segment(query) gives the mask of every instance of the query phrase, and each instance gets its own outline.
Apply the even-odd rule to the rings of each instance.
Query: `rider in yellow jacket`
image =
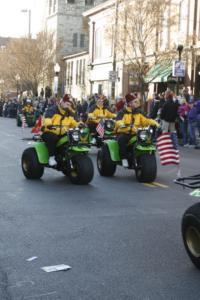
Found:
[[[31,99],[27,99],[26,102],[26,103],[22,109],[22,113],[27,114],[27,113],[31,114],[34,113],[34,108],[31,102]]]
[[[56,109],[52,114],[52,116],[47,114],[44,119],[43,122],[43,132],[42,137],[45,142],[48,149],[49,155],[49,165],[54,167],[57,163],[55,159],[55,157],[56,145],[61,136],[65,134],[70,128],[75,128],[79,124],[74,118],[74,116],[71,108],[72,104],[69,97],[65,97],[65,99],[63,98],[60,102]]]
[[[102,118],[115,118],[116,116],[116,114],[112,113],[109,109],[109,108],[105,106],[105,98],[104,96],[100,96],[100,98],[98,99],[96,104],[92,107],[91,108],[88,115],[89,120],[91,118],[93,123],[98,124]]]
[[[122,160],[122,164],[124,167],[128,167],[128,162],[127,157],[128,153],[127,150],[127,146],[128,142],[133,135],[136,134],[138,128],[141,127],[145,127],[151,125],[159,127],[159,125],[155,120],[144,117],[139,109],[140,105],[140,100],[133,95],[129,94],[125,96],[126,100],[126,107],[119,112],[116,119],[115,130],[118,135],[119,152]]]

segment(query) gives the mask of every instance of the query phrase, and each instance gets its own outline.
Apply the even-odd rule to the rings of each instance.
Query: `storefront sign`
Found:
[[[173,60],[172,75],[174,77],[185,77],[185,62],[180,60],[175,60],[174,62]]]

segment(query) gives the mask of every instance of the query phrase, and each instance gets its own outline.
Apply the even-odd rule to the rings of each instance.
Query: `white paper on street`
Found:
[[[50,272],[61,271],[65,271],[70,269],[72,268],[68,265],[62,264],[61,265],[49,266],[42,267],[41,269],[45,271],[46,272]]]
[[[33,257],[27,259],[28,262],[32,261],[38,258],[37,256],[33,256]]]

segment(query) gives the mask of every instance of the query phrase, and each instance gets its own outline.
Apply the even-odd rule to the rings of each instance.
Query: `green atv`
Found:
[[[87,127],[83,128],[83,132],[82,139],[81,141],[89,146],[94,146],[98,148],[99,148],[103,145],[103,141],[114,137],[114,133],[115,121],[114,119],[101,118],[101,119],[98,125],[97,123],[96,129],[96,132],[90,132],[90,129]],[[90,118],[89,121],[95,119]],[[98,127],[99,125],[100,130],[97,129]]]
[[[131,138],[127,146],[128,148],[128,159],[129,169],[135,169],[136,177],[139,182],[152,182],[155,180],[157,173],[157,167],[155,154],[156,148],[152,141],[155,130],[151,127],[139,129],[136,135]],[[113,176],[116,170],[117,165],[122,165],[121,159],[119,153],[119,147],[118,143],[116,139],[112,139],[110,140],[106,140],[101,148],[98,152],[97,159],[97,167],[99,172],[101,176]],[[126,125],[121,127],[126,128]]]
[[[90,149],[85,146],[80,144],[81,130],[79,127],[74,129],[70,129],[65,135],[61,137],[57,144],[57,149],[55,157],[57,165],[53,167],[50,167],[48,163],[49,159],[49,155],[48,150],[41,136],[39,135],[34,136],[34,140],[32,147],[28,148],[23,152],[21,160],[22,170],[24,174],[27,179],[37,179],[41,178],[44,172],[45,167],[52,168],[57,170],[63,172],[64,175],[68,176],[71,182],[75,184],[86,184],[90,183],[93,178],[94,170],[92,161],[88,155]],[[61,126],[51,126],[51,128],[56,128]]]

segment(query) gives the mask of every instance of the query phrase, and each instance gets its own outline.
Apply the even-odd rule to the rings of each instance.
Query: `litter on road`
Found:
[[[37,256],[34,256],[27,259],[28,263],[29,262],[34,260],[38,258]]]
[[[70,269],[71,269],[71,267],[67,265],[63,264],[59,265],[51,266],[42,267],[41,269],[45,271],[46,272],[51,272],[62,271],[66,271]]]

